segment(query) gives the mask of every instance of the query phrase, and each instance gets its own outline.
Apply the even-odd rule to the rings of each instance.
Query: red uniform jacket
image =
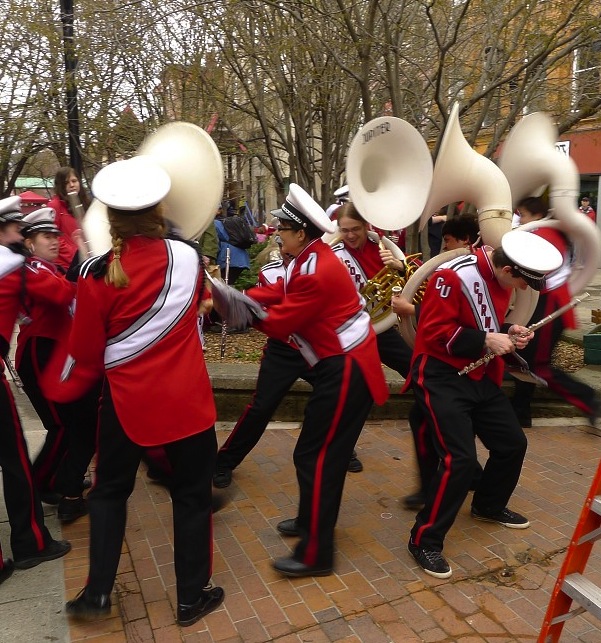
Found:
[[[287,268],[286,279],[275,284],[249,290],[246,294],[260,302],[269,304],[267,319],[257,323],[257,327],[268,335],[285,342],[292,336],[311,367],[321,359],[347,353],[359,364],[376,404],[383,404],[389,396],[377,348],[376,339],[368,314],[363,310],[361,300],[346,269],[330,248],[320,239],[314,239]]]
[[[332,249],[346,267],[358,290],[364,287],[369,279],[373,278],[384,266],[379,251],[379,244],[375,241],[368,237],[362,249],[354,249],[343,242],[336,244]]]
[[[472,255],[462,256],[445,264],[431,276],[422,302],[413,355],[414,360],[424,354],[434,357],[460,370],[485,354],[484,340],[487,332],[500,332],[512,293],[500,285],[494,275],[493,267],[486,253],[490,248],[485,246]],[[478,381],[487,373],[499,386],[503,376],[504,363],[502,359],[494,358],[487,364],[468,372],[467,376]]]
[[[105,373],[109,383],[116,412],[125,432],[132,441],[143,446],[154,446],[182,439],[212,427],[217,416],[200,340],[197,312],[203,286],[198,255],[193,248],[179,241],[154,239],[139,236],[126,240],[121,262],[131,282],[127,288],[117,288],[92,274],[97,258],[84,263],[78,283],[77,303],[69,347],[75,365],[68,377],[77,377],[78,368],[83,367],[84,375]]]
[[[55,223],[59,229],[63,233],[59,238],[59,257],[55,263],[65,269],[69,268],[74,257],[78,250],[77,244],[73,241],[72,234],[80,227],[78,222],[70,212],[66,203],[56,195],[48,202],[47,206],[52,208],[56,211]]]
[[[39,328],[44,325],[43,312],[49,306],[64,306],[64,311],[68,314],[68,306],[73,301],[74,286],[50,269],[41,266],[39,262],[26,262],[23,256],[13,253],[10,249],[0,246],[0,343],[6,356],[19,311],[23,312],[23,303],[27,305],[34,329],[38,328],[38,334],[46,337],[50,336]],[[50,332],[54,334],[59,332],[60,325],[55,322]],[[31,329],[24,327],[24,332],[31,336]]]
[[[33,337],[43,337],[59,341],[66,342],[70,332],[73,306],[76,289],[76,285],[68,280],[58,271],[54,265],[37,258],[27,259],[28,270],[27,275],[28,281],[38,280],[45,284],[42,297],[39,292],[34,296],[31,292],[26,292],[25,301],[26,309],[21,310],[23,320],[20,324],[15,357],[15,366],[19,367],[24,348],[28,340]]]
[[[571,248],[568,238],[563,233],[556,229],[550,228],[540,228],[531,231],[535,234],[547,240],[559,250],[563,258],[562,266],[546,276],[545,287],[541,290],[540,294],[545,296],[550,303],[546,310],[556,310],[570,302],[571,298],[568,282],[571,272]],[[576,314],[574,309],[570,309],[561,316],[561,320],[565,328],[577,328],[578,326]]]

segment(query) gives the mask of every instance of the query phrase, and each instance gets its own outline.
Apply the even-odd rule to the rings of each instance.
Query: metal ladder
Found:
[[[601,461],[600,461],[569,546],[552,594],[537,643],[547,643],[559,641],[565,621],[587,611],[601,620],[601,588],[584,577],[583,573],[595,541],[601,538]],[[579,605],[570,612],[572,601]]]

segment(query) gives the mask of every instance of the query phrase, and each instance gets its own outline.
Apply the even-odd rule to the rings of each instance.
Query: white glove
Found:
[[[263,319],[268,315],[257,302],[234,288],[216,280],[212,280],[212,292],[214,307],[223,319],[227,321],[228,326],[233,328],[244,329],[252,325],[254,321]]]

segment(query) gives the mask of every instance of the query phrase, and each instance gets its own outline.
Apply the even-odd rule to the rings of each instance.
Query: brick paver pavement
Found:
[[[283,539],[274,528],[278,521],[295,515],[297,488],[291,456],[299,428],[272,425],[250,457],[234,472],[234,484],[224,492],[229,503],[214,517],[215,547],[213,582],[226,590],[224,606],[190,628],[178,628],[174,616],[175,600],[170,499],[167,491],[147,479],[142,466],[130,504],[127,532],[110,618],[71,627],[71,641],[93,640],[99,643],[151,641],[199,643],[322,642],[485,642],[535,641],[558,570],[599,461],[601,438],[586,432],[580,419],[538,419],[534,428],[527,430],[529,447],[521,480],[510,507],[528,516],[533,526],[526,530],[511,530],[469,518],[469,497],[445,542],[445,553],[455,571],[450,579],[440,581],[421,573],[405,548],[414,514],[401,509],[398,499],[416,488],[412,440],[405,420],[367,424],[360,438],[357,451],[366,469],[361,473],[348,475],[337,531],[336,573],[326,578],[285,579],[271,568],[271,559],[286,554],[295,540]],[[64,537],[73,542],[74,550],[65,560],[66,591],[70,599],[84,584],[87,571],[87,518],[63,528]],[[601,642],[601,624],[587,613],[566,623],[562,641]],[[601,557],[593,551],[586,574],[601,586]],[[220,444],[227,438],[226,430],[218,431]]]

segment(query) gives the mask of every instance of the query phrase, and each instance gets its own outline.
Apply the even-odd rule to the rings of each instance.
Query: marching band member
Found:
[[[178,624],[188,626],[218,607],[225,597],[222,588],[209,586],[212,568],[212,540],[211,481],[216,451],[215,406],[201,346],[197,315],[204,284],[203,264],[195,248],[183,241],[164,238],[167,230],[160,203],[171,188],[168,174],[148,157],[140,156],[103,167],[93,182],[95,197],[107,205],[113,248],[108,254],[84,262],[78,284],[77,304],[70,341],[71,377],[77,377],[78,368],[104,379],[99,416],[96,481],[87,498],[90,517],[90,566],[87,584],[76,598],[66,603],[67,614],[81,619],[108,614],[125,531],[127,500],[133,490],[143,449],[162,444],[173,469],[170,487],[173,508],[174,544]]]
[[[28,269],[46,283],[45,288],[34,297],[25,294],[15,357],[16,368],[23,382],[25,391],[47,431],[45,442],[33,465],[34,477],[43,500],[57,490],[62,496],[58,503],[58,518],[63,522],[71,522],[87,513],[86,504],[82,496],[85,474],[94,452],[99,392],[98,387],[76,402],[65,405],[57,404],[47,399],[41,388],[41,377],[58,343],[66,343],[69,335],[76,287],[54,263],[58,258],[60,232],[54,222],[54,210],[46,207],[26,215],[22,221],[26,247],[32,255],[26,259]]]
[[[334,558],[334,530],[338,515],[347,468],[353,449],[374,402],[382,405],[389,395],[377,351],[375,335],[368,315],[363,309],[361,300],[346,269],[321,237],[324,232],[333,232],[334,226],[320,206],[298,185],[291,184],[289,194],[279,215],[278,232],[282,239],[282,252],[294,257],[286,272],[286,279],[265,287],[251,289],[247,294],[267,307],[268,316],[254,325],[270,337],[285,341],[291,336],[314,373],[313,391],[305,409],[303,424],[294,452],[294,458],[300,495],[297,517],[278,524],[281,533],[300,537],[292,556],[277,559],[272,566],[281,573],[292,577],[328,575],[332,573]]]
[[[11,544],[14,560],[4,559],[0,551],[0,583],[7,579],[15,568],[26,569],[63,556],[71,550],[70,542],[53,540],[44,523],[44,515],[35,484],[22,427],[11,390],[4,373],[4,363],[8,358],[10,343],[23,294],[42,294],[49,283],[39,278],[26,266],[20,230],[20,197],[10,197],[0,201],[0,354],[3,361],[0,377],[0,414],[3,419],[0,430],[0,465],[2,472],[6,507],[11,527]]]
[[[225,442],[218,451],[216,472],[213,478],[213,485],[218,488],[225,488],[231,484],[232,472],[244,459],[259,441],[279,404],[297,379],[302,379],[313,385],[314,373],[294,343],[289,341],[284,342],[274,338],[268,338],[263,350],[255,391],[251,402],[245,409]],[[290,255],[280,254],[280,259],[267,264],[260,269],[258,276],[258,287],[267,286],[284,280],[287,267],[292,259]],[[346,470],[353,472],[361,472],[363,467],[354,450]],[[277,235],[277,244],[281,247],[281,238]]]
[[[543,239],[524,232],[513,231],[503,236],[502,247],[495,249],[485,246],[470,255],[459,257],[445,264],[430,278],[421,308],[411,371],[411,382],[416,400],[427,419],[433,445],[441,462],[426,492],[425,505],[418,514],[409,539],[408,550],[425,572],[438,578],[447,578],[453,573],[442,553],[444,540],[469,490],[477,460],[474,433],[490,453],[472,501],[471,514],[475,519],[498,523],[507,527],[521,529],[530,526],[527,518],[508,509],[507,504],[518,481],[528,442],[501,387],[504,361],[495,358],[463,375],[458,372],[484,352],[501,355],[524,347],[533,335],[523,326],[503,324],[513,288],[542,288],[545,274],[559,267],[561,260],[558,251]]]
[[[601,401],[593,388],[570,375],[552,364],[552,354],[565,328],[577,328],[577,322],[573,308],[539,330],[534,338],[520,354],[528,363],[532,372],[546,381],[549,388],[585,414],[594,428],[601,414]],[[562,267],[547,277],[544,288],[540,292],[537,304],[529,325],[539,321],[571,300],[568,282],[571,272],[571,248],[568,238],[557,229],[540,227],[532,232],[546,239],[560,251],[563,257]],[[523,428],[532,426],[530,403],[536,384],[516,379],[512,405]],[[521,201],[517,207],[520,213],[521,224],[544,219],[548,213],[545,204],[539,197],[530,197]]]
[[[54,188],[55,194],[46,205],[55,211],[55,223],[59,230],[63,233],[59,240],[60,245],[59,256],[56,263],[65,270],[69,268],[78,251],[78,241],[75,233],[79,230],[80,224],[71,211],[71,207],[69,203],[68,194],[75,192],[85,211],[89,205],[89,199],[82,185],[79,177],[75,169],[66,166],[60,168],[56,173],[54,181]]]
[[[369,226],[356,209],[352,202],[347,202],[335,212],[338,223],[338,230],[342,238],[341,242],[333,246],[333,250],[346,267],[356,287],[360,291],[384,266],[399,272],[399,278],[404,273],[405,267],[404,262],[400,259],[395,257],[389,249],[380,247],[378,242],[368,235]],[[382,362],[406,378],[408,374],[410,365],[412,352],[394,326],[376,335],[379,356]]]
[[[419,490],[403,497],[402,502],[404,508],[408,510],[418,510],[422,508],[425,502],[426,490],[438,466],[438,456],[429,446],[429,431],[427,425],[427,418],[423,416],[418,406],[414,403],[409,413],[409,423],[412,433],[418,467],[420,486]],[[447,220],[442,227],[442,235],[443,251],[449,251],[462,248],[471,248],[477,241],[479,237],[479,228],[477,219],[466,215],[462,215]],[[408,302],[400,295],[393,295],[391,303],[393,311],[398,315],[418,316],[416,306],[412,303]],[[470,489],[475,490],[483,469],[478,462]]]

